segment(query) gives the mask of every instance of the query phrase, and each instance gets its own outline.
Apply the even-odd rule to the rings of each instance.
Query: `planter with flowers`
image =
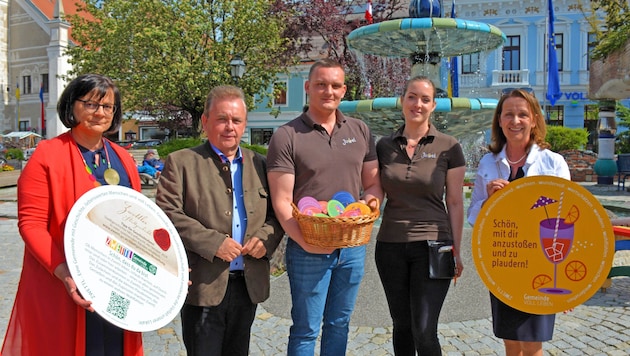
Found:
[[[0,171],[0,187],[15,186],[19,177],[21,173],[21,170],[17,169],[9,163],[3,165]]]
[[[23,154],[22,150],[14,148],[10,148],[5,152],[6,163],[0,167],[0,187],[13,186],[17,184],[17,180],[21,174]]]

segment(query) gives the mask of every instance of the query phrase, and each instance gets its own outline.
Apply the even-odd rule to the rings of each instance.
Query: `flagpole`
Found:
[[[17,131],[19,130],[19,126],[20,108],[20,91],[19,84],[20,83],[16,84],[16,93],[15,93],[17,105],[16,110],[16,122],[15,131]]]
[[[449,75],[448,77],[450,86],[448,87],[449,91],[449,97],[453,98],[454,97],[459,97],[459,86],[458,71],[457,56],[452,56],[454,57],[449,58]],[[455,0],[452,0],[451,18],[454,19],[456,18],[455,4]]]
[[[544,91],[543,100],[543,104],[542,109],[545,115],[545,123],[549,124],[550,118],[549,113],[545,110],[547,101],[548,83],[549,56],[549,48],[548,44],[549,38],[549,20],[550,22],[549,13],[549,7],[548,12],[545,18],[545,25],[544,38],[545,44],[544,49],[543,82],[543,93]]]
[[[550,103],[550,106],[554,106],[557,101],[561,98],[562,94],[560,86],[559,69],[558,70],[557,55],[555,45],[554,14],[553,4],[552,0],[548,0],[548,36],[546,45],[548,49],[548,62],[547,66],[548,70],[547,74],[548,78],[546,96]]]
[[[41,109],[41,126],[40,133],[44,138],[45,136],[45,110],[44,95],[44,91],[43,84],[40,85],[40,90],[39,94]]]
[[[43,100],[41,103],[41,125],[40,132],[44,137],[45,133],[45,106]]]

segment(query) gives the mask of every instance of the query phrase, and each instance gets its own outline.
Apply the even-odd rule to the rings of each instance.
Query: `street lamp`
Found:
[[[246,67],[245,63],[241,58],[240,56],[236,55],[232,60],[230,63],[231,71],[231,75],[234,82],[234,83],[238,83],[239,79],[242,78],[245,72],[245,67]]]

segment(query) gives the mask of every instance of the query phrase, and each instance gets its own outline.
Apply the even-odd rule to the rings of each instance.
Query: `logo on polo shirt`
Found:
[[[356,138],[344,138],[343,140],[342,138],[343,145],[351,144],[352,143],[357,143]]]
[[[435,153],[430,153],[422,152],[421,157],[422,158],[436,159],[437,158],[437,154]]]

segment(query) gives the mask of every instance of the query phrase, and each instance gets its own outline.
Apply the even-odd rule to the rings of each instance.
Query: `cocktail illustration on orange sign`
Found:
[[[546,218],[540,221],[539,228],[539,235],[543,252],[548,261],[554,265],[553,278],[545,274],[540,274],[534,277],[532,281],[532,288],[537,290],[542,293],[553,294],[570,294],[571,290],[557,287],[557,273],[558,265],[565,261],[570,253],[574,238],[575,224],[579,217],[579,210],[575,204],[571,206],[563,219],[562,216],[562,209],[564,193],[561,191],[559,201],[545,196],[540,196],[530,209],[536,209],[543,207],[545,212]],[[574,281],[578,281],[584,278],[587,273],[585,263],[575,260],[567,263],[564,270],[568,279]],[[558,203],[557,212],[556,216],[550,218],[547,206]],[[553,286],[548,285],[553,281]]]
[[[515,309],[536,314],[551,314],[567,310],[584,302],[597,292],[604,282],[611,268],[614,254],[614,234],[607,213],[598,200],[583,187],[573,181],[551,176],[530,176],[516,180],[488,199],[481,209],[474,225],[472,237],[473,259],[479,275],[492,294]]]

